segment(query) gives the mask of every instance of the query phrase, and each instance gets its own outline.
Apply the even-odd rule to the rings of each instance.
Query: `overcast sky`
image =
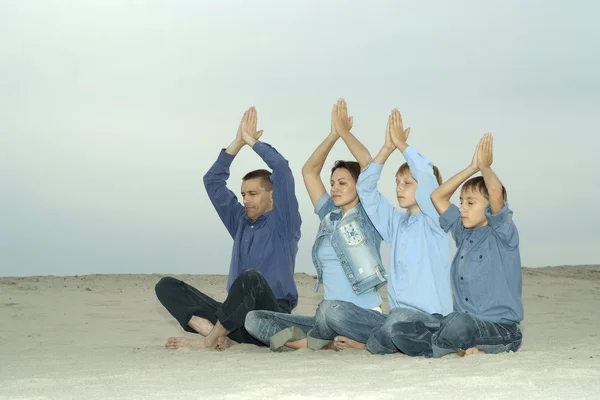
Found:
[[[319,223],[301,181],[301,166],[328,132],[331,106],[341,96],[345,97],[355,121],[354,133],[374,155],[382,145],[388,113],[395,107],[401,110],[406,125],[412,127],[410,143],[434,161],[446,179],[469,164],[478,138],[489,130],[495,135],[494,169],[506,186],[521,240],[523,266],[600,263],[600,185],[598,181],[600,72],[600,2],[590,1],[316,1],[209,1],[7,0],[0,5],[0,276],[106,273],[228,273],[231,240],[207,198],[201,179],[219,153],[233,139],[243,111],[256,105],[264,139],[288,158],[294,172],[303,221],[296,271],[313,273],[310,251]],[[238,194],[243,173],[264,165],[252,150],[246,147],[234,162],[229,187]],[[404,159],[396,152],[384,168],[380,188],[394,202],[394,172]],[[340,141],[325,164],[352,157]]]

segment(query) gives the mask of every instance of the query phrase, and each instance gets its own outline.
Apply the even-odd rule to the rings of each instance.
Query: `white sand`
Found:
[[[450,356],[440,359],[409,358],[401,355],[375,356],[354,349],[342,352],[305,350],[273,354],[266,348],[240,344],[224,352],[202,350],[167,351],[162,347],[169,336],[182,336],[182,331],[156,300],[153,287],[159,275],[101,275],[73,277],[0,278],[0,399],[126,399],[285,398],[296,399],[319,398],[344,399],[525,399],[600,399],[600,266],[524,269],[524,297],[526,318],[522,326],[525,338],[521,350],[517,353],[463,357]],[[296,313],[312,314],[322,296],[312,292],[314,277],[299,273],[296,277],[301,297]],[[177,276],[218,299],[224,299],[225,276]]]

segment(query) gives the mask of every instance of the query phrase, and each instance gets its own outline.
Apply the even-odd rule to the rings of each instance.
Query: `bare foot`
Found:
[[[217,340],[217,349],[223,351],[221,350],[225,350],[233,345],[237,344],[236,343],[232,341],[232,340],[225,336],[226,337],[219,337]]]
[[[214,326],[211,322],[206,319],[196,316],[192,316],[188,324],[188,325],[198,333],[206,337],[210,333]]]
[[[474,347],[472,348],[470,348],[465,351],[465,355],[486,354],[485,353],[485,352]]]
[[[366,344],[353,340],[343,336],[336,336],[332,344],[335,350],[340,351],[349,348],[353,348],[357,349],[366,350]]]
[[[473,347],[466,350],[461,350],[456,353],[459,357],[463,357],[466,355],[485,354],[485,352],[474,347]]]
[[[216,345],[213,346],[204,339],[189,339],[181,337],[170,337],[165,345],[165,348],[173,350],[185,347],[197,349],[198,348],[204,348],[215,349]]]

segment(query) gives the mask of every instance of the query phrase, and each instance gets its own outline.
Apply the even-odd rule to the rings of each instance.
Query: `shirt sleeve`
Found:
[[[245,213],[245,209],[239,202],[235,194],[227,188],[226,182],[230,175],[230,167],[233,160],[234,156],[227,153],[222,149],[217,159],[205,175],[203,179],[206,190],[210,200],[226,228],[232,237],[234,237],[239,224]]]
[[[324,217],[336,208],[331,197],[328,193],[324,193],[318,201],[315,207],[315,215],[316,213],[321,221]]]
[[[375,163],[371,161],[365,170],[362,171],[357,182],[357,190],[361,204],[373,224],[383,239],[389,244],[392,240],[393,234],[394,221],[400,214],[377,189],[378,182],[384,165]]]
[[[273,183],[273,204],[274,214],[277,221],[277,225],[282,233],[287,237],[300,235],[301,222],[301,218],[299,210],[299,204],[295,192],[295,183],[293,175],[288,162],[277,150],[268,144],[263,142],[257,142],[253,147],[254,150],[272,170],[271,180]]]
[[[496,214],[491,214],[491,209],[489,205],[485,208],[485,213],[489,226],[494,230],[500,241],[510,248],[516,248],[519,244],[519,237],[517,228],[513,221],[512,216],[513,213],[505,202],[503,208]]]
[[[461,243],[463,235],[465,229],[461,219],[459,208],[455,205],[451,204],[448,208],[439,218],[440,223],[440,227],[446,232],[450,231],[454,239],[457,246]]]
[[[432,192],[439,187],[437,180],[433,172],[433,164],[429,159],[421,154],[413,147],[409,145],[402,154],[406,160],[412,174],[417,183],[417,187],[415,197],[418,205],[421,211],[427,217],[426,220],[429,226],[436,232],[441,233],[441,229],[439,223],[439,215],[433,204],[431,197]]]

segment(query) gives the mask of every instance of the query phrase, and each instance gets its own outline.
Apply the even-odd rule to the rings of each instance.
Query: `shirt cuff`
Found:
[[[496,214],[491,214],[491,208],[489,204],[486,207],[484,212],[490,226],[497,226],[501,225],[509,220],[511,211],[505,201],[503,208]]]
[[[439,219],[440,223],[440,227],[447,232],[456,221],[460,219],[460,213],[459,209],[455,204],[451,204],[445,212],[441,215]]]
[[[217,159],[217,162],[222,165],[226,167],[230,167],[232,163],[235,157],[235,156],[230,154],[226,152],[226,149],[222,149]]]
[[[377,177],[376,182],[381,173],[383,168],[383,164],[377,164],[371,160],[366,168],[361,172],[357,181],[357,190],[361,189],[365,182],[373,177]]]

